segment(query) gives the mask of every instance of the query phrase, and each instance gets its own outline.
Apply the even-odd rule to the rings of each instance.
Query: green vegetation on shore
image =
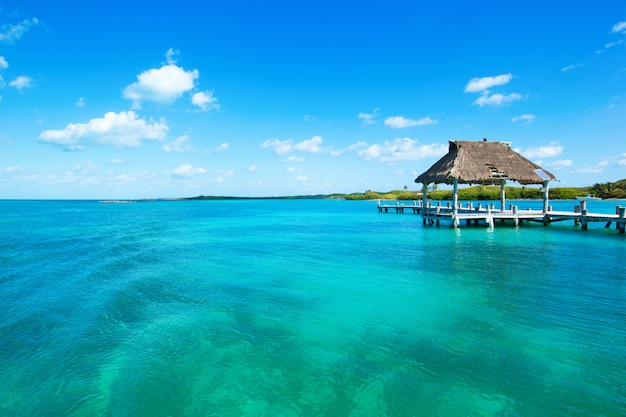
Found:
[[[266,197],[247,197],[225,196],[206,196],[202,195],[194,197],[182,198],[185,200],[286,200],[293,199],[291,200],[314,199],[344,199],[346,196],[346,194],[332,194],[326,195],[319,194],[315,195],[304,195],[288,196]]]
[[[626,198],[626,179],[623,179],[616,182],[598,183],[589,188],[589,192],[593,194],[598,197],[606,199],[609,198],[617,198],[619,199]]]
[[[406,186],[404,190],[394,190],[386,192],[367,190],[363,193],[316,195],[307,195],[272,197],[243,197],[221,196],[202,196],[183,198],[187,200],[234,200],[257,199],[334,199],[357,200],[415,200],[421,198],[421,192],[409,191]],[[555,187],[549,189],[549,198],[554,200],[565,199],[573,199],[591,194],[604,199],[611,198],[626,198],[626,179],[615,182],[600,183],[587,187]],[[471,186],[459,188],[459,200],[500,200],[500,186]],[[542,199],[543,193],[539,187],[506,186],[505,190],[507,199]],[[452,200],[452,190],[438,190],[436,186],[431,186],[428,191],[428,198],[432,200]]]
[[[587,187],[555,187],[549,189],[549,198],[554,200],[565,199],[573,199],[591,194],[604,199],[611,198],[626,198],[626,178],[620,181],[597,184]],[[421,192],[412,192],[405,189],[386,192],[379,192],[368,190],[363,193],[346,194],[345,199],[352,200],[380,199],[387,200],[413,200],[421,198]],[[500,200],[500,186],[471,186],[459,188],[459,200]],[[505,190],[507,199],[543,199],[543,191],[538,187],[506,186]],[[436,186],[431,186],[428,191],[428,198],[432,200],[452,200],[452,190],[438,190]]]
[[[500,197],[500,186],[473,186],[475,187],[459,188],[459,198],[465,200],[498,200]],[[543,192],[540,188],[536,188],[506,186],[505,191],[507,199],[543,199]],[[549,193],[550,199],[573,199],[579,196],[587,194],[587,188],[550,188]],[[427,193],[429,198],[435,200],[452,200],[452,190],[446,190],[444,191],[436,191]]]

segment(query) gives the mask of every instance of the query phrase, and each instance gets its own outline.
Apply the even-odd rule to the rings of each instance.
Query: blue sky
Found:
[[[40,0],[0,1],[0,198],[148,198],[204,195],[271,196],[420,188],[413,180],[447,152],[448,139],[510,141],[513,148],[557,175],[560,181],[553,186],[581,186],[626,178],[626,1],[502,1],[219,1],[135,2],[112,0],[104,3]]]

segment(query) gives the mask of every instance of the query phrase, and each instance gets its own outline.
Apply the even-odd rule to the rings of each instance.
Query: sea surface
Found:
[[[4,201],[0,201],[0,415],[9,417],[164,416],[538,416],[626,416],[626,236],[601,224],[584,231],[572,224],[473,227],[425,226],[416,214],[377,213],[376,202],[332,200],[171,201],[102,204],[96,201]],[[588,202],[589,211],[614,212],[617,202]],[[555,209],[572,210],[575,202],[551,202]]]

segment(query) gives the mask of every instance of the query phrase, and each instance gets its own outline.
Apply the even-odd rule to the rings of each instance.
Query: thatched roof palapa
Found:
[[[424,184],[437,183],[453,184],[455,180],[461,184],[478,184],[489,185],[502,184],[507,181],[514,181],[524,185],[531,184],[542,184],[547,181],[556,180],[555,176],[511,149],[509,143],[501,142],[489,142],[485,140],[481,141],[449,141],[449,152],[425,172],[416,178],[415,182]]]

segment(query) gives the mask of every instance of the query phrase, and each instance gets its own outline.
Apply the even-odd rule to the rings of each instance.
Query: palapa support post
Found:
[[[423,218],[423,223],[426,224],[426,216],[428,212],[427,195],[427,183],[423,183],[422,188],[422,209],[421,213]]]
[[[503,211],[505,210],[506,198],[505,185],[505,181],[503,181],[501,182],[500,191],[500,196],[501,210]]]
[[[543,214],[546,214],[549,210],[549,199],[548,201],[549,195],[549,181],[544,181],[543,186]]]
[[[453,205],[452,212],[453,222],[453,226],[456,227],[459,225],[458,222],[458,180],[455,178],[453,181]]]

